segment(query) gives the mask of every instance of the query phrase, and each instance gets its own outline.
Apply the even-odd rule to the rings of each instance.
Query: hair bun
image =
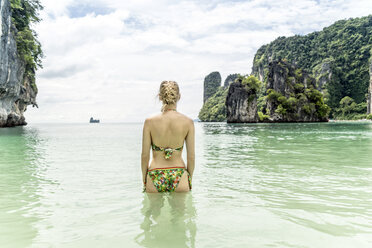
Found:
[[[178,84],[174,81],[164,81],[160,84],[159,95],[159,101],[160,99],[163,103],[163,105],[161,111],[163,112],[164,109],[166,105],[174,104],[178,101],[180,96],[179,92],[179,88]]]

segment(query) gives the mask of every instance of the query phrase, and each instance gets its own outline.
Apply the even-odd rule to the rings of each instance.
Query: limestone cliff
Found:
[[[231,83],[232,83],[238,78],[239,74],[235,73],[236,74],[232,74],[228,75],[224,82],[224,88],[228,88]]]
[[[258,122],[257,105],[257,97],[255,92],[250,91],[243,85],[242,80],[238,80],[230,84],[228,92],[226,99],[226,115],[228,123],[251,123]]]
[[[207,75],[204,80],[204,88],[203,103],[205,103],[209,97],[213,96],[221,85],[221,76],[219,72],[215,71]]]
[[[0,27],[1,31],[0,46],[0,127],[8,127],[21,125],[25,125],[27,124],[23,115],[27,108],[27,105],[37,106],[35,98],[37,93],[35,87],[31,87],[31,83],[29,79],[25,74],[25,67],[23,61],[21,60],[17,51],[17,46],[15,38],[16,29],[12,23],[11,10],[9,0],[0,0]]]
[[[317,70],[312,70],[314,71],[314,75],[318,80],[317,85],[317,89],[321,91],[322,90],[324,89],[326,84],[330,81],[331,81],[332,75],[333,75],[331,67],[332,62],[322,62]]]
[[[267,91],[266,100],[262,112],[268,117],[266,121],[271,122],[315,122],[328,121],[329,107],[323,102],[323,96],[316,88],[316,80],[308,75],[305,71],[296,68],[285,61],[280,60],[278,61],[269,62],[267,83],[266,87]]]

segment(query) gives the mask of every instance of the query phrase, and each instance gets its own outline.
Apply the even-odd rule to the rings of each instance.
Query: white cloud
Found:
[[[73,0],[41,0],[45,8],[41,14],[43,21],[36,26],[46,57],[43,62],[45,68],[37,72],[37,77],[39,109],[29,108],[25,115],[28,122],[85,122],[92,116],[106,122],[117,121],[142,121],[147,115],[160,111],[160,104],[155,98],[160,82],[164,80],[176,80],[180,85],[182,97],[177,109],[195,119],[202,105],[203,79],[211,71],[220,71],[224,79],[229,73],[250,73],[253,57],[258,48],[279,36],[289,36],[295,34],[303,34],[321,29],[340,19],[367,15],[372,12],[371,0],[353,1],[315,1],[309,0],[293,1],[289,0],[273,1],[263,0],[241,1],[180,1],[160,0],[156,1],[140,0],[133,1],[103,0],[79,1],[79,5]]]

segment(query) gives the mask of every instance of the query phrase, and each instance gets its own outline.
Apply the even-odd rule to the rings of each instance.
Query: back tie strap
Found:
[[[169,159],[172,155],[174,151],[178,150],[178,151],[182,150],[183,146],[176,148],[167,148],[159,147],[153,144],[152,145],[152,149],[158,151],[163,151],[164,153],[164,155],[165,159]]]

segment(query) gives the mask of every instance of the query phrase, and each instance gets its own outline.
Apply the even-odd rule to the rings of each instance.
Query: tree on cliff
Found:
[[[42,67],[41,59],[43,55],[40,42],[37,39],[37,35],[35,31],[31,29],[31,25],[40,21],[39,15],[39,11],[43,9],[43,6],[41,5],[39,0],[10,0],[12,12],[12,21],[16,29],[14,32],[17,44],[17,50],[20,57],[24,64],[25,68],[25,76],[31,81],[31,85],[36,93],[37,89],[35,82],[35,73],[37,69]]]

